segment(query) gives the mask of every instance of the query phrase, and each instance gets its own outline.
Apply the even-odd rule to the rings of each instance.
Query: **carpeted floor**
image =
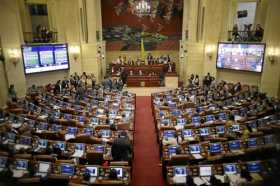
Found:
[[[160,162],[159,153],[159,148],[156,139],[156,133],[153,120],[151,104],[151,97],[145,96],[137,96],[136,101],[136,110],[134,143],[134,153],[133,174],[132,176],[133,186],[164,186],[164,181],[162,176],[161,167],[159,166]]]

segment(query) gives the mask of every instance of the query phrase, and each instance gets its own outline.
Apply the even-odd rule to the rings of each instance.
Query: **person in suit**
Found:
[[[61,86],[62,90],[68,89],[69,87],[69,82],[65,76],[65,79],[62,81]]]
[[[17,95],[14,85],[13,84],[11,85],[10,86],[8,90],[8,95],[11,102],[17,102]]]
[[[60,94],[62,89],[61,82],[62,81],[58,80],[55,85],[54,92],[54,94]]]
[[[127,133],[125,131],[121,131],[119,135],[113,142],[111,152],[112,150],[112,156],[114,161],[130,161],[131,157],[132,150],[132,146],[129,140]]]

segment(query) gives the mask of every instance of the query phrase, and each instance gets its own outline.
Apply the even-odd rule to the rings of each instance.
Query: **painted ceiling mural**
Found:
[[[106,40],[106,48],[110,51],[123,51],[140,50],[141,40],[142,36],[144,39],[145,50],[178,50],[182,32],[183,6],[183,0],[150,0],[151,8],[151,16],[147,16],[141,17],[137,16],[135,9],[138,0],[102,0],[102,15],[103,35],[103,39]]]

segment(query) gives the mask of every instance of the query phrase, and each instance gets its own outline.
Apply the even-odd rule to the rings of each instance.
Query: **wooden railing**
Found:
[[[256,35],[256,31],[228,31],[228,41],[233,41],[250,42],[261,42],[263,38],[263,36],[258,36]]]
[[[31,32],[24,32],[23,35],[24,35],[24,39],[25,43],[53,43],[57,42],[57,32],[50,32],[47,34],[39,34]]]

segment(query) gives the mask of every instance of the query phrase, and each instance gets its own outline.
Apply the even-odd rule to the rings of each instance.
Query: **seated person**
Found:
[[[0,108],[0,123],[5,121],[5,115],[4,111]]]
[[[17,95],[14,85],[13,84],[11,85],[10,86],[8,90],[8,92],[9,100],[12,102],[17,102]]]
[[[118,161],[129,161],[131,158],[132,147],[128,137],[128,135],[125,131],[121,131],[119,135],[113,142],[111,152],[112,150],[112,154],[113,160]]]

